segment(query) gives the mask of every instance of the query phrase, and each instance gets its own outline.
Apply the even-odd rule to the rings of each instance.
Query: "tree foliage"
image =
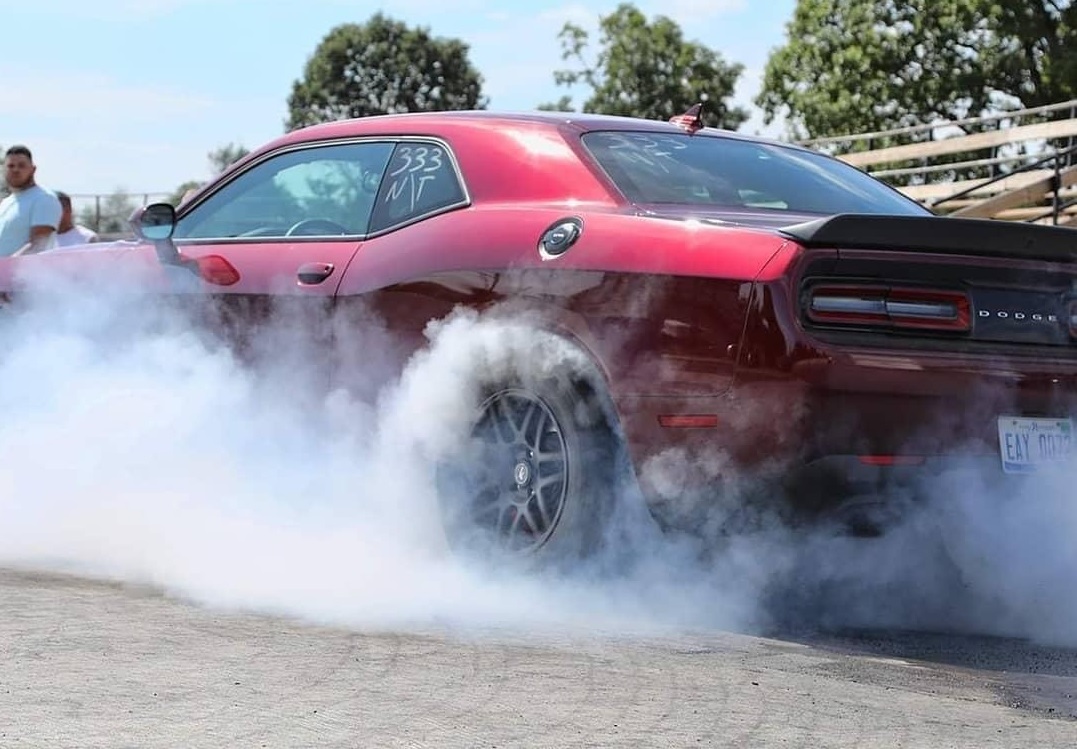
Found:
[[[784,114],[793,137],[821,137],[889,129],[946,119],[952,120],[1007,108],[1038,106],[1071,98],[1077,87],[1077,6],[1068,0],[799,0],[788,27],[786,43],[771,53],[757,102],[769,123]]]
[[[221,173],[234,163],[250,153],[249,149],[240,144],[229,143],[206,153],[211,175],[215,176]],[[177,187],[166,201],[177,207],[183,200],[184,195],[189,191],[202,187],[206,183],[198,180],[188,180]]]
[[[1015,97],[1024,107],[1034,107],[1063,101],[1077,97],[1077,4],[1069,0],[1006,0],[986,3],[997,8],[998,24],[996,46],[998,76],[1007,93]]]
[[[216,175],[222,173],[230,166],[250,153],[249,149],[239,144],[234,143],[230,143],[208,152],[207,156],[212,174]]]
[[[188,192],[201,188],[204,183],[197,180],[188,180],[177,187],[166,200],[174,206],[178,207]]]
[[[303,77],[295,81],[288,102],[289,115],[285,123],[288,130],[318,123],[380,114],[486,108],[487,102],[481,91],[482,77],[469,61],[469,46],[458,39],[435,37],[425,27],[411,28],[378,12],[366,24],[346,24],[335,27],[326,35],[306,64]]]
[[[87,205],[79,212],[78,222],[104,235],[121,235],[130,233],[129,218],[138,205],[124,188],[119,188],[111,194],[91,205]]]
[[[632,4],[622,3],[610,14],[600,19],[598,50],[589,64],[587,57],[591,40],[587,31],[575,24],[566,23],[559,34],[563,60],[576,62],[577,68],[555,71],[556,84],[570,87],[582,83],[591,89],[590,97],[583,103],[583,111],[606,114],[634,116],[652,119],[665,119],[682,113],[694,104],[705,100],[709,124],[736,130],[747,118],[747,111],[730,106],[729,100],[743,69],[743,65],[726,62],[719,53],[698,43],[686,41],[679,25],[667,17],[657,16],[651,22]],[[540,105],[541,109],[565,111],[571,107],[571,98],[565,97],[555,103]]]

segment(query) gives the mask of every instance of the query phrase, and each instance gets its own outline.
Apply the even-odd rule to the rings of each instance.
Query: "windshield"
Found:
[[[773,210],[794,213],[925,214],[929,211],[872,177],[837,160],[797,148],[729,138],[700,135],[629,132],[590,132],[581,137],[585,146],[629,201],[642,204],[676,203],[721,208]]]

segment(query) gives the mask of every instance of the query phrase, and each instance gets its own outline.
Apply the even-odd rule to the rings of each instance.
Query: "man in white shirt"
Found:
[[[63,247],[87,244],[99,241],[99,235],[91,229],[74,222],[71,198],[67,193],[57,190],[56,195],[59,200],[62,210],[57,229],[56,242],[56,247]]]
[[[8,149],[5,155],[5,180],[12,193],[0,202],[0,257],[32,254],[49,249],[55,245],[55,235],[61,213],[60,202],[54,193],[37,185],[34,179],[36,169],[29,148],[17,144]]]

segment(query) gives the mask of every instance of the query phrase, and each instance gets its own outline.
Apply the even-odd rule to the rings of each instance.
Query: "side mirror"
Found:
[[[154,203],[136,209],[130,219],[130,224],[136,236],[147,241],[154,242],[171,239],[175,226],[175,209],[170,203]]]
[[[159,261],[166,265],[182,265],[181,258],[178,250],[172,240],[175,224],[175,209],[170,203],[155,203],[137,208],[130,217],[129,224],[137,237],[154,245]]]
[[[159,262],[163,265],[184,268],[208,283],[220,286],[231,286],[240,280],[239,271],[220,255],[212,255],[191,259],[181,254],[172,239],[175,226],[175,209],[170,203],[156,203],[137,208],[132,214],[129,220],[130,225],[137,237],[154,245]]]

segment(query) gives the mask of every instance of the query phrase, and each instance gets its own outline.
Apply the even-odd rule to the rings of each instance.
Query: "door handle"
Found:
[[[313,262],[301,265],[297,272],[298,281],[302,285],[316,285],[326,280],[333,272],[335,268],[332,263]]]

